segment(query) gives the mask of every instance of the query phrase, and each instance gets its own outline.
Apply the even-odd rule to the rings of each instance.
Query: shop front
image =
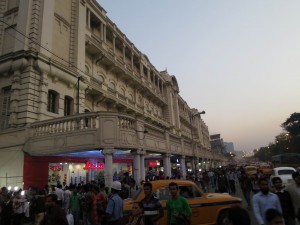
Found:
[[[94,158],[90,158],[63,156],[49,156],[37,157],[33,156],[25,155],[24,160],[24,188],[35,187],[42,188],[47,185],[55,185],[58,183],[75,184],[75,185],[87,183],[91,181],[102,182],[104,183],[105,159],[100,157]],[[114,180],[119,180],[123,178],[123,176],[132,176],[132,172],[133,160],[129,158],[119,158],[113,158],[113,164],[112,168]]]

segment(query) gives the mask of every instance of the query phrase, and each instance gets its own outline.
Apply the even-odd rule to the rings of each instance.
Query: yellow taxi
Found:
[[[260,164],[258,168],[261,173],[266,176],[271,176],[272,174],[272,167],[270,165],[266,164]]]
[[[245,172],[246,176],[251,177],[255,177],[257,174],[257,168],[258,170],[257,166],[255,166],[249,165],[251,166],[247,166],[243,169],[245,169]]]
[[[160,220],[160,224],[167,224],[166,219],[167,215],[166,210],[166,201],[171,197],[168,186],[170,182],[174,182],[178,184],[179,188],[180,195],[186,197],[191,208],[192,212],[191,225],[198,225],[207,224],[205,225],[213,224],[222,225],[223,221],[226,216],[226,212],[230,207],[237,206],[241,206],[241,199],[230,195],[227,193],[203,193],[202,191],[194,182],[186,180],[158,180],[151,182],[153,187],[152,191],[157,198],[160,199],[162,205],[164,209],[164,217]],[[124,201],[124,219],[129,218],[133,202],[137,202],[141,201],[144,197],[144,193],[142,189],[136,191],[134,198],[126,199]]]

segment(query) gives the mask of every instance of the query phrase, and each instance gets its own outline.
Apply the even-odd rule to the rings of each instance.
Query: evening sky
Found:
[[[170,0],[99,0],[100,5],[107,11],[107,15],[137,48],[148,57],[153,66],[159,71],[167,70],[170,75],[175,75],[179,84],[180,94],[191,108],[196,108],[200,111],[205,110],[206,114],[201,116],[209,128],[210,134],[220,133],[225,142],[233,142],[236,150],[251,150],[267,145],[274,140],[275,136],[284,131],[280,126],[293,112],[300,112],[300,0],[253,0],[249,1],[237,0],[192,0],[188,1]]]

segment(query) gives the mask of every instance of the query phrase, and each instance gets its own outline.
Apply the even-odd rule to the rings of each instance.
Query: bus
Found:
[[[295,168],[300,167],[300,154],[298,153],[283,153],[285,154],[280,154],[272,156],[272,162],[273,168],[278,167],[293,167]]]

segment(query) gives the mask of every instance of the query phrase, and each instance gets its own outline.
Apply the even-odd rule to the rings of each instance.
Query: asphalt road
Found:
[[[256,220],[254,215],[253,212],[252,208],[248,210],[247,207],[247,205],[246,200],[245,200],[239,184],[236,184],[236,194],[235,196],[242,198],[242,207],[246,209],[249,213],[251,220],[251,225],[259,225]],[[251,198],[252,200],[253,193],[251,193]]]

